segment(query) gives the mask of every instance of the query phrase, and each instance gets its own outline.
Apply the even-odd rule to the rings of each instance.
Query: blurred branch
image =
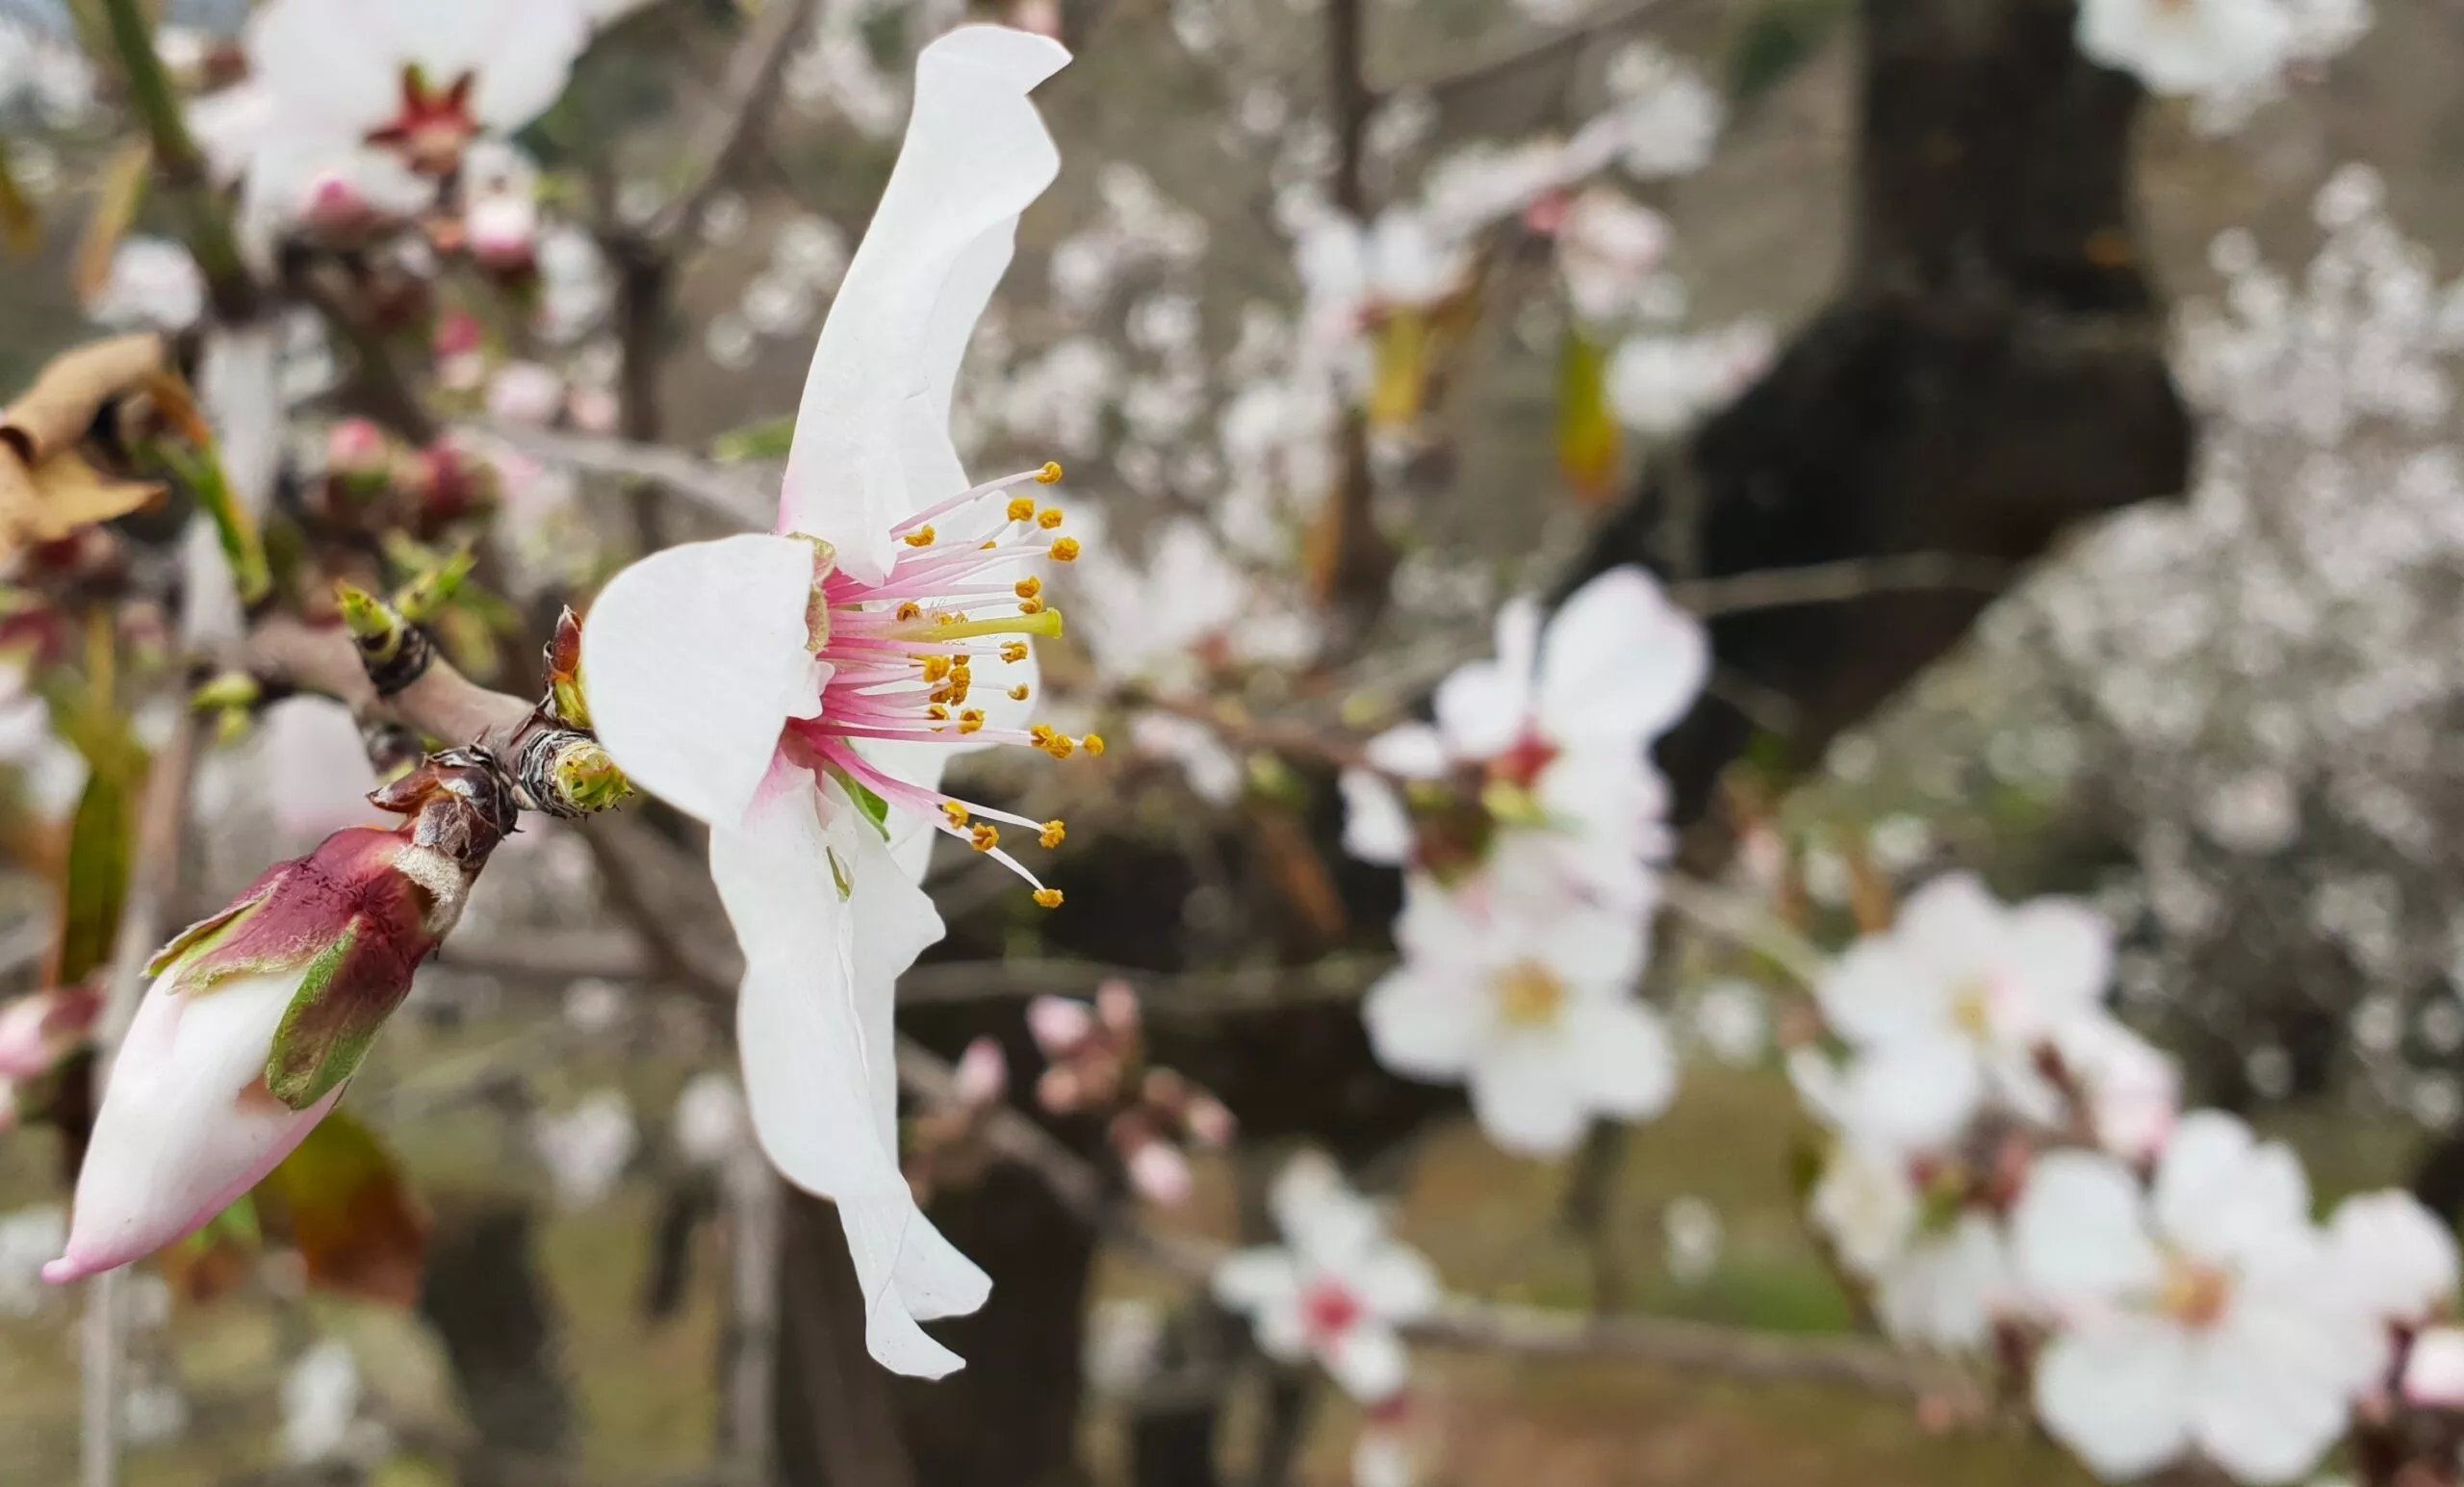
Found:
[[[95,1031],[95,1087],[98,1093],[107,1087],[113,1054],[130,1025],[145,988],[145,967],[163,939],[183,850],[194,759],[195,722],[185,709],[149,766],[129,869],[128,893],[105,987],[104,1003]],[[81,1337],[81,1487],[115,1487],[119,1475],[118,1414],[124,1334],[120,1298],[123,1270],[114,1269],[89,1280]]]
[[[245,642],[244,658],[251,672],[265,679],[329,696],[347,705],[362,725],[398,724],[455,744],[478,744],[511,759],[520,737],[536,719],[532,703],[473,683],[441,655],[434,656],[422,676],[392,698],[379,698],[348,631],[341,626],[313,627],[294,618],[278,615],[256,626]]]
[[[259,306],[257,287],[246,269],[228,209],[214,186],[203,155],[189,131],[176,90],[154,45],[152,24],[142,0],[102,0],[111,43],[121,63],[130,99],[152,140],[154,160],[167,192],[175,198],[187,228],[188,244],[204,276],[217,318],[228,325],[253,320]]]
[[[411,444],[424,447],[433,444],[441,432],[440,424],[400,372],[386,342],[362,314],[340,265],[329,262],[312,262],[293,277],[291,288],[315,308],[352,353],[353,378],[343,397]]]
[[[1981,556],[1950,552],[1917,552],[1755,571],[1721,577],[1677,581],[1667,587],[1672,601],[1700,617],[1708,618],[1756,610],[1845,602],[1880,594],[1953,590],[1998,594],[2008,587],[2019,570],[2017,565]]]
[[[1741,894],[1673,872],[1660,877],[1661,895],[1667,908],[1706,931],[1768,958],[1788,975],[1810,987],[1825,976],[1829,957],[1756,902]]]
[[[456,425],[488,439],[500,441],[532,456],[592,474],[627,479],[647,480],[731,523],[758,529],[769,527],[776,515],[777,499],[758,474],[737,472],[679,450],[655,445],[491,422]]]
[[[672,258],[679,239],[693,230],[710,199],[725,188],[746,149],[766,125],[777,101],[785,68],[818,7],[818,0],[768,0],[733,53],[722,88],[726,104],[708,125],[688,143],[681,174],[684,185],[668,206],[642,232],[643,240]]]
[[[1421,92],[1442,103],[1446,94],[1485,84],[1553,60],[1608,34],[1630,26],[1651,13],[1670,9],[1667,0],[1627,0],[1623,4],[1536,38],[1509,40],[1457,65],[1419,78],[1405,80],[1377,90],[1379,97],[1390,97],[1402,92]]]
[[[731,1311],[725,1368],[728,1464],[744,1487],[764,1487],[773,1480],[774,1417],[777,1390],[777,1347],[781,1323],[781,1260],[783,1249],[785,1194],[782,1180],[757,1143],[744,1142],[730,1160],[724,1175],[732,1251]]]

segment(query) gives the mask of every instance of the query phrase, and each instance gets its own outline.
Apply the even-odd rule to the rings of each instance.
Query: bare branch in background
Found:
[[[456,426],[512,447],[534,457],[602,476],[650,481],[719,518],[751,528],[767,528],[776,515],[775,472],[759,466],[739,469],[713,464],[680,450],[655,445],[498,423],[477,423]]]
[[[732,55],[723,88],[724,107],[687,145],[680,174],[683,184],[674,200],[641,233],[647,243],[672,254],[678,239],[697,228],[701,214],[713,196],[726,188],[747,148],[768,124],[789,60],[818,9],[818,0],[768,0]]]
[[[1757,571],[1721,577],[1676,581],[1666,588],[1673,601],[1706,618],[1757,610],[1848,602],[1876,595],[1947,590],[1997,594],[2007,588],[2020,571],[2017,565],[1977,555],[1949,552],[1919,552]]]

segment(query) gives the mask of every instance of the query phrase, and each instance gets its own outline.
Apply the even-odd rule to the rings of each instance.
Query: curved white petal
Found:
[[[1852,1046],[1880,1047],[1912,1038],[1938,1037],[1949,1026],[1949,989],[1931,965],[1910,954],[1895,936],[1869,936],[1855,943],[1827,969],[1813,987],[1825,1022]]]
[[[780,529],[823,537],[837,546],[841,565],[858,579],[879,580],[897,554],[891,526],[922,505],[964,488],[947,435],[949,388],[968,332],[1007,260],[1016,218],[1058,174],[1059,155],[1026,93],[1068,62],[1066,50],[1047,38],[994,27],[969,26],[951,32],[926,47],[918,59],[914,106],[901,156],[827,319],[804,394],[783,491]]]
[[[477,12],[481,22],[465,33],[472,38],[467,64],[476,79],[471,105],[477,121],[495,132],[512,133],[547,112],[565,91],[575,64],[590,39],[591,16],[579,0],[523,0],[516,5],[498,0],[463,0]],[[436,0],[416,0],[418,4],[433,6]]]
[[[1444,774],[1450,764],[1443,736],[1436,728],[1428,724],[1414,722],[1395,726],[1370,739],[1363,749],[1364,759],[1374,769],[1406,779],[1432,779]]]
[[[1383,976],[1363,1000],[1362,1014],[1375,1056],[1381,1064],[1406,1077],[1446,1083],[1461,1078],[1495,1024],[1495,1004],[1482,986],[1457,976],[1424,971],[1406,966]]]
[[[2090,906],[2077,900],[2050,897],[2032,900],[2011,910],[2007,921],[2011,941],[2009,975],[2026,990],[2030,1015],[2040,1027],[2057,1026],[2062,1019],[2100,1010],[2109,989],[2114,936],[2110,923]]]
[[[1432,700],[1436,724],[1450,753],[1458,759],[1476,760],[1494,757],[1523,739],[1530,727],[1540,620],[1538,604],[1527,597],[1516,597],[1502,606],[1496,619],[1497,657],[1464,664],[1439,683]]]
[[[401,102],[401,68],[407,59],[396,51],[382,11],[372,13],[327,0],[266,0],[251,14],[244,38],[252,79],[274,98],[288,130],[358,140],[393,116]]]
[[[1900,1040],[1861,1054],[1849,1064],[1840,1093],[1839,1114],[1848,1130],[1862,1139],[1904,1149],[1936,1149],[1955,1139],[1977,1115],[1987,1091],[1984,1070],[1968,1042],[1945,1036]]]
[[[2056,1336],[2039,1359],[2034,1391],[2038,1412],[2049,1431],[2109,1483],[2133,1479],[2179,1458],[2189,1444],[2194,1400],[2192,1360],[2188,1342],[2177,1329],[2152,1319],[2124,1313],[2085,1330]]]
[[[1565,1034],[1571,1049],[1572,1073],[1595,1112],[1627,1120],[1648,1119],[1661,1114],[1673,1099],[1677,1085],[1677,1064],[1665,1026],[1655,1013],[1635,1000],[1624,999],[1610,1002],[1577,1003],[1566,1011]]]
[[[781,768],[740,829],[713,829],[710,865],[747,961],[737,1013],[748,1107],[764,1151],[788,1179],[837,1203],[868,1307],[867,1345],[874,1357],[896,1372],[940,1377],[962,1361],[920,1330],[915,1320],[974,1310],[988,1293],[989,1281],[941,1238],[918,1210],[898,1167],[894,1118],[895,1078],[890,1014],[891,980],[940,927],[871,828],[847,808],[826,829],[821,797],[802,772]],[[854,890],[842,901],[840,878]]]
[[[1518,1155],[1543,1157],[1564,1155],[1579,1141],[1590,1120],[1582,1090],[1569,1075],[1560,1048],[1551,1039],[1509,1037],[1482,1048],[1471,1065],[1469,1085],[1473,1109],[1482,1132],[1501,1148]]]
[[[1361,861],[1396,867],[1408,859],[1415,840],[1412,823],[1401,797],[1383,777],[1367,770],[1348,769],[1339,776],[1339,786],[1345,808],[1343,846],[1347,853]]]
[[[256,1184],[295,1148],[340,1097],[339,1088],[305,1112],[293,1112],[268,1093],[262,1083],[272,1038],[301,979],[297,974],[229,978],[204,996],[191,996],[160,981],[148,989],[116,1060],[77,1183],[71,1228],[64,1255],[44,1268],[45,1278],[61,1283],[124,1265],[193,1231]]]
[[[2350,1333],[2339,1338],[2331,1319],[2305,1306],[2254,1304],[2236,1304],[2200,1344],[2193,1430],[2198,1448],[2238,1481],[2259,1487],[2303,1478],[2344,1433],[2351,1418],[2352,1370],[2338,1366],[2339,1355],[2349,1351]],[[2387,1346],[2383,1334],[2373,1328],[2382,1368]]]
[[[2153,1191],[2155,1222],[2174,1244],[2202,1259],[2220,1263],[2246,1263],[2306,1247],[2312,1241],[2307,1182],[2294,1153],[2277,1143],[2258,1143],[2244,1121],[2219,1111],[2199,1111],[2184,1115],[2161,1160]]]
[[[1974,874],[1956,871],[1937,877],[1910,895],[1902,906],[1891,932],[1891,939],[1946,987],[2006,975],[2013,958],[2005,909]]]
[[[1408,1358],[1397,1333],[1382,1324],[1364,1320],[1347,1329],[1326,1346],[1322,1357],[1328,1373],[1351,1397],[1363,1403],[1379,1403],[1397,1395],[1408,1380]]]
[[[1992,1340],[1996,1316],[2010,1291],[2009,1260],[2000,1233],[1991,1218],[1972,1210],[1962,1214],[1949,1232],[1929,1238],[1880,1275],[1876,1307],[1886,1333],[1905,1344],[1956,1353],[1980,1351]]]
[[[2146,1228],[2144,1201],[2139,1182],[2126,1168],[2109,1158],[2083,1152],[2058,1150],[2036,1161],[2010,1222],[2015,1271],[2035,1296],[2057,1309],[2106,1300],[2150,1289],[2161,1280],[2164,1263]]]
[[[1259,1320],[1274,1312],[1297,1313],[1302,1283],[1293,1254],[1283,1248],[1263,1246],[1241,1250],[1225,1258],[1216,1269],[1210,1288],[1219,1304]]]
[[[2332,1272],[2348,1291],[2351,1302],[2367,1314],[2388,1322],[2417,1323],[2452,1301],[2458,1282],[2458,1250],[2453,1233],[2407,1192],[2393,1190],[2348,1197],[2335,1212],[2328,1230]]]
[[[1393,1322],[1407,1322],[1428,1315],[1436,1306],[1442,1293],[1439,1278],[1426,1258],[1407,1245],[1389,1242],[1373,1249],[1349,1275],[1350,1288],[1368,1309],[1380,1318]]]
[[[1538,664],[1536,710],[1544,731],[1553,739],[1609,738],[1638,746],[1672,727],[1690,708],[1709,671],[1708,641],[1699,622],[1670,604],[1657,584],[1638,567],[1604,572],[1575,592],[1550,620],[1542,640]]]
[[[667,549],[625,568],[602,589],[584,620],[582,678],[597,736],[634,783],[716,828],[741,822],[767,774],[785,720],[818,713],[821,676],[807,643],[807,609],[813,579],[813,549],[792,539],[750,534]]]

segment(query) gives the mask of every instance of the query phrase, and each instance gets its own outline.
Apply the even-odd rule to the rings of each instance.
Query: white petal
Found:
[[[805,642],[815,554],[808,544],[772,536],[741,535],[673,548],[639,560],[609,580],[591,606],[583,628],[582,675],[596,731],[612,757],[636,784],[714,827],[741,822],[767,774],[785,720],[817,714],[821,677]]]
[[[1376,770],[1406,779],[1432,779],[1444,774],[1450,765],[1443,737],[1433,726],[1417,722],[1399,725],[1372,737],[1363,749],[1364,758]]]
[[[210,334],[198,374],[198,395],[215,431],[226,482],[237,502],[253,516],[262,516],[270,501],[283,449],[285,414],[278,377],[278,348],[271,325]],[[208,650],[237,642],[244,627],[234,577],[209,519],[200,514],[191,520],[195,534],[189,538],[183,563],[186,578],[182,598],[181,631],[194,649]]]
[[[264,1090],[264,1074],[273,1036],[301,980],[296,974],[231,978],[201,997],[181,993],[160,981],[148,989],[118,1052],[77,1182],[72,1226],[64,1257],[45,1268],[46,1279],[64,1281],[124,1265],[193,1231],[256,1184],[294,1150],[341,1095],[338,1088],[306,1112],[292,1112]]]
[[[1291,1252],[1278,1247],[1254,1247],[1234,1252],[1216,1268],[1210,1287],[1216,1299],[1226,1308],[1255,1315],[1277,1305],[1296,1305],[1300,1292],[1300,1278]]]
[[[1970,1044],[1952,1037],[1904,1039],[1861,1054],[1850,1064],[1841,1091],[1839,1113],[1847,1128],[1861,1139],[1903,1149],[1936,1149],[1956,1138],[1976,1115],[1987,1092],[1983,1069]]]
[[[590,16],[578,0],[524,0],[519,4],[484,0],[485,29],[472,33],[479,44],[469,54],[477,80],[471,105],[477,120],[492,130],[511,134],[547,112],[564,92],[575,63],[589,41]],[[419,5],[432,5],[435,0],[415,0]]]
[[[946,34],[918,57],[914,105],[901,156],[827,319],[805,391],[783,493],[780,530],[808,532],[835,544],[842,566],[860,580],[879,581],[896,555],[893,525],[929,502],[957,493],[946,484],[957,466],[946,433],[949,389],[967,334],[1007,257],[1016,218],[1059,172],[1058,153],[1026,93],[1069,60],[1058,42],[1000,28],[970,26]]]
[[[2004,908],[1973,874],[1959,872],[1936,877],[1911,895],[1901,908],[1891,933],[1892,940],[1946,986],[2005,974],[2012,962],[2012,941]]]
[[[1962,1214],[1948,1233],[1929,1237],[1898,1263],[1884,1269],[1878,1289],[1878,1310],[1886,1331],[1904,1344],[1951,1352],[1979,1352],[1992,1340],[1996,1315],[2008,1299],[2011,1287],[2008,1257],[1999,1230],[1989,1217],[1972,1210]]]
[[[2106,998],[2111,975],[2113,933],[2110,923],[2091,907],[2075,900],[2048,897],[2028,901],[2010,911],[2011,960],[2007,973],[2024,987],[2031,1013],[2040,1026],[2051,1026],[2067,1017],[2097,1010]]]
[[[1571,1046],[1572,1075],[1595,1113],[1629,1120],[1649,1119],[1665,1110],[1676,1092],[1676,1063],[1664,1026],[1654,1013],[1634,1000],[1578,1004],[1567,1009],[1564,1032]]]
[[[1439,684],[1432,701],[1437,726],[1452,756],[1474,761],[1495,756],[1521,741],[1530,728],[1541,615],[1535,601],[1518,596],[1502,606],[1496,619],[1497,657],[1463,665]]]
[[[1509,1036],[1480,1050],[1471,1066],[1469,1085],[1474,1112],[1483,1133],[1501,1148],[1519,1155],[1540,1157],[1562,1155],[1572,1149],[1589,1124],[1582,1092],[1570,1075],[1562,1050],[1552,1039]]]
[[[2332,1270],[2356,1305],[2384,1321],[2417,1323],[2452,1301],[2458,1280],[2458,1252],[2453,1233],[2407,1192],[2394,1190],[2350,1197],[2339,1206],[2328,1228]]]
[[[2350,1418],[2351,1379],[2331,1362],[2343,1344],[2306,1308],[2242,1303],[2234,1305],[2199,1346],[2193,1430],[2198,1447],[2237,1480],[2250,1485],[2287,1483],[2303,1477],[2343,1435]]]
[[[2085,1330],[2056,1336],[2039,1359],[2034,1389],[2037,1410],[2049,1431],[2109,1483],[2132,1479],[2177,1459],[2187,1448],[2193,1405],[2191,1358],[2186,1339],[2174,1328],[2149,1318],[2123,1313]]]
[[[400,107],[402,57],[392,50],[385,30],[356,9],[323,0],[267,0],[251,14],[244,37],[252,77],[274,97],[288,130],[357,140],[394,115]]]
[[[2109,1158],[2077,1151],[2055,1151],[2037,1160],[2011,1218],[2014,1260],[2019,1277],[2037,1297],[2058,1309],[2125,1295],[2156,1285],[2164,1264],[2147,1230],[2144,1200],[2139,1182],[2124,1167]]]
[[[1340,774],[1339,785],[1345,808],[1343,849],[1354,859],[1379,865],[1399,865],[1408,859],[1415,840],[1411,820],[1400,796],[1382,777],[1368,770],[1350,769]]]
[[[1482,986],[1440,967],[1422,969],[1408,964],[1382,977],[1365,997],[1361,1012],[1378,1063],[1406,1077],[1442,1082],[1459,1080],[1495,1024],[1495,1002]]]
[[[1632,989],[1648,960],[1650,917],[1624,908],[1569,903],[1560,890],[1554,901],[1544,908],[1554,912],[1534,912],[1530,906],[1514,906],[1510,895],[1501,895],[1500,916],[1528,914],[1527,922],[1513,927],[1523,935],[1528,949],[1522,959],[1539,961],[1559,977],[1574,996],[1615,996]]]
[[[2464,1410],[2464,1329],[2442,1327],[2426,1330],[2415,1338],[2406,1358],[2401,1390],[2403,1398],[2414,1405],[2448,1410]]]
[[[2308,1245],[2312,1239],[2307,1183],[2296,1156],[2280,1143],[2257,1144],[2247,1126],[2238,1118],[2216,1111],[2196,1111],[2183,1117],[2159,1165],[2154,1190],[2155,1222],[2173,1243],[2199,1258],[2220,1263],[2246,1263]]]
[[[1379,1403],[1400,1392],[1408,1378],[1408,1358],[1398,1336],[1390,1328],[1365,1320],[1346,1330],[1324,1349],[1323,1362],[1330,1376],[1353,1398],[1364,1403]]]
[[[788,1179],[837,1203],[868,1307],[867,1346],[877,1359],[897,1372],[940,1377],[962,1361],[921,1331],[914,1319],[971,1311],[988,1292],[988,1280],[942,1239],[916,1207],[898,1167],[894,1124],[895,1079],[889,1017],[891,980],[915,952],[929,912],[868,825],[844,808],[836,830],[824,830],[819,793],[783,768],[741,828],[712,831],[712,870],[747,961],[737,1021],[747,1100],[762,1147]],[[849,878],[856,896],[840,901],[839,875]]]
[[[1831,965],[1815,985],[1815,995],[1825,1022],[1843,1039],[1860,1047],[1878,1047],[1912,1038],[1940,1036],[1949,1026],[1949,987],[1930,964],[1908,952],[1897,936],[1869,936],[1855,943]]]
[[[1847,1268],[1871,1278],[1898,1259],[1912,1238],[1919,1216],[1919,1197],[1905,1158],[1895,1151],[1845,1140],[1835,1144],[1808,1202],[1810,1216]]]
[[[1658,585],[1640,569],[1628,567],[1604,572],[1573,594],[1550,620],[1542,643],[1538,671],[1537,712],[1546,732],[1554,739],[1610,738],[1639,744],[1666,731],[1686,712],[1701,690],[1708,671],[1708,643],[1700,623],[1670,605]]]
[[[1434,1309],[1442,1294],[1439,1279],[1426,1258],[1405,1244],[1391,1243],[1373,1248],[1347,1278],[1353,1293],[1369,1310],[1389,1322],[1408,1322],[1425,1316]]]

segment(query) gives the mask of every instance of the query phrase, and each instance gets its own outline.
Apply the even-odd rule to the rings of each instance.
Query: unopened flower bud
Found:
[[[383,433],[372,422],[354,418],[338,422],[327,435],[326,466],[329,473],[349,482],[381,482],[390,470],[390,455]]]
[[[1049,1114],[1062,1115],[1076,1111],[1084,1102],[1085,1092],[1083,1083],[1068,1065],[1056,1065],[1045,1070],[1038,1081],[1037,1096],[1040,1106]]]
[[[1163,1140],[1146,1139],[1128,1154],[1125,1165],[1131,1187],[1146,1199],[1166,1207],[1176,1207],[1188,1200],[1194,1184],[1187,1161],[1176,1147]]]
[[[1133,987],[1126,980],[1116,980],[1105,982],[1098,989],[1095,1004],[1099,1020],[1110,1031],[1123,1037],[1135,1034],[1140,1027],[1141,1017],[1139,999]]]
[[[985,1107],[998,1102],[1004,1095],[1007,1086],[1007,1064],[998,1041],[990,1037],[980,1037],[967,1045],[955,1070],[955,1089],[961,1103],[972,1107]]]
[[[1048,1059],[1062,1057],[1086,1040],[1093,1029],[1093,1020],[1086,1004],[1057,997],[1040,996],[1031,1001],[1026,1013],[1028,1027],[1040,1049]]]
[[[2413,1340],[2405,1360],[2400,1390],[2405,1400],[2418,1407],[2450,1410],[2464,1410],[2464,1329],[2441,1327],[2425,1330]]]
[[[100,1008],[99,997],[89,988],[77,987],[38,990],[0,1004],[0,1079],[20,1081],[39,1078],[50,1073],[62,1060],[87,1041]]]

